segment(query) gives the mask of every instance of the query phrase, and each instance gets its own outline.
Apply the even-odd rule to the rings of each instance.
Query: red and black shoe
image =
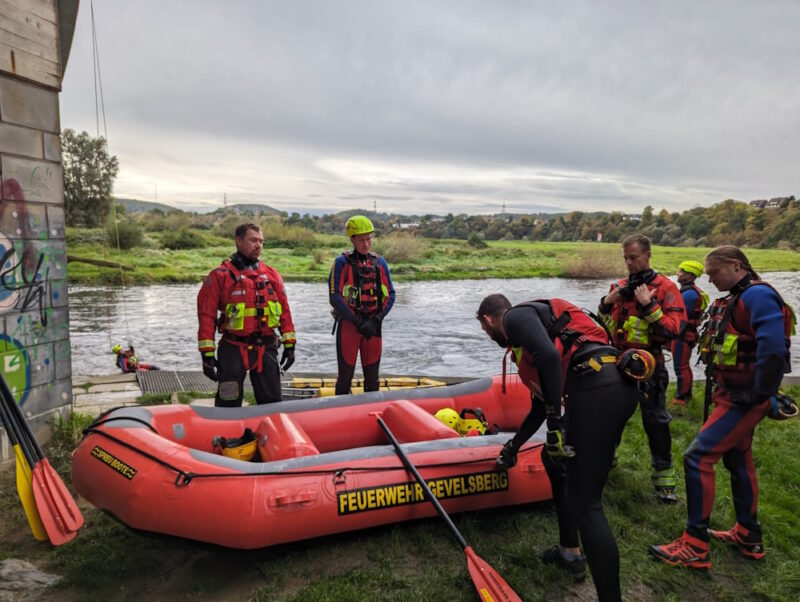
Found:
[[[723,531],[709,530],[709,534],[715,539],[722,542],[735,545],[740,553],[745,557],[758,560],[763,559],[765,555],[761,532],[753,529],[748,529],[737,522],[731,530],[727,531]]]
[[[680,537],[671,543],[663,545],[651,545],[649,551],[654,558],[673,566],[683,566],[695,569],[709,570],[711,566],[709,546],[707,542],[684,531]]]

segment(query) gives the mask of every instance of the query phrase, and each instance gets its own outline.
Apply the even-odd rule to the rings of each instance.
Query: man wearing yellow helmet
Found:
[[[682,323],[678,336],[672,343],[673,366],[676,376],[676,395],[671,404],[677,406],[685,406],[692,397],[692,390],[693,376],[690,364],[692,349],[696,345],[698,337],[698,330],[703,314],[709,303],[709,296],[696,286],[695,281],[703,272],[703,264],[693,260],[686,260],[679,264],[677,277],[683,302],[686,310],[687,320]]]
[[[379,387],[379,366],[382,350],[382,321],[392,308],[395,297],[395,292],[385,260],[371,251],[374,228],[372,222],[364,215],[354,215],[346,223],[346,233],[353,244],[353,249],[337,257],[329,275],[329,298],[337,324],[337,349],[338,373],[335,391],[337,395],[349,393],[357,358],[360,351],[365,391],[377,391]]]

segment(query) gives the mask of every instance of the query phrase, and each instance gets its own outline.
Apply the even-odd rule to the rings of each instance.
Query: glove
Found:
[[[203,374],[208,378],[215,382],[218,380],[217,373],[217,361],[214,355],[214,352],[208,352],[204,353],[201,353]]]
[[[381,320],[376,316],[374,316],[364,321],[361,325],[357,327],[359,332],[365,337],[369,339],[378,335]]]
[[[513,439],[506,442],[496,460],[495,469],[497,471],[505,471],[515,466],[517,459],[517,449],[514,447]]]
[[[284,346],[284,350],[280,362],[280,366],[281,370],[285,372],[292,366],[295,361],[295,345],[289,346]]]
[[[572,446],[564,444],[565,430],[562,417],[551,417],[547,419],[547,435],[545,449],[547,453],[550,457],[561,457],[570,458],[575,456],[575,452]]]

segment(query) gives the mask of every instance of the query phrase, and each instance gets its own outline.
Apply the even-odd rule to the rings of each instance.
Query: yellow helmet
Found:
[[[690,273],[698,277],[702,274],[704,270],[704,266],[699,262],[692,260],[687,260],[680,263],[678,267],[685,272]]]
[[[120,344],[116,344],[112,349],[112,353],[117,354],[121,352],[121,346]]]
[[[346,226],[346,235],[350,238],[357,235],[372,233],[374,229],[372,222],[365,216],[361,215],[355,215],[348,219]]]
[[[486,430],[486,424],[475,418],[469,418],[465,419],[460,419],[456,430],[458,431],[460,435],[465,436],[469,433],[474,430],[483,435]]]
[[[435,413],[434,417],[447,426],[453,429],[457,429],[458,424],[460,420],[458,413],[454,409],[450,408],[442,408]]]
[[[254,434],[251,429],[246,428],[242,436],[237,438],[227,438],[219,436],[215,436],[212,441],[214,449],[224,456],[244,461],[251,461],[257,452],[257,442]]]
[[[469,408],[463,408],[460,414],[458,423],[456,429],[460,435],[465,436],[472,430],[477,430],[481,435],[484,434],[488,425],[484,414],[480,407],[473,410]],[[471,414],[474,417],[466,417]]]

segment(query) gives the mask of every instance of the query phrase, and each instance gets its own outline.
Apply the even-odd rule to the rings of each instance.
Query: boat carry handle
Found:
[[[283,495],[279,495],[274,498],[274,502],[277,507],[283,507],[295,504],[306,505],[313,504],[317,499],[316,493],[312,491],[299,492],[299,493]]]

